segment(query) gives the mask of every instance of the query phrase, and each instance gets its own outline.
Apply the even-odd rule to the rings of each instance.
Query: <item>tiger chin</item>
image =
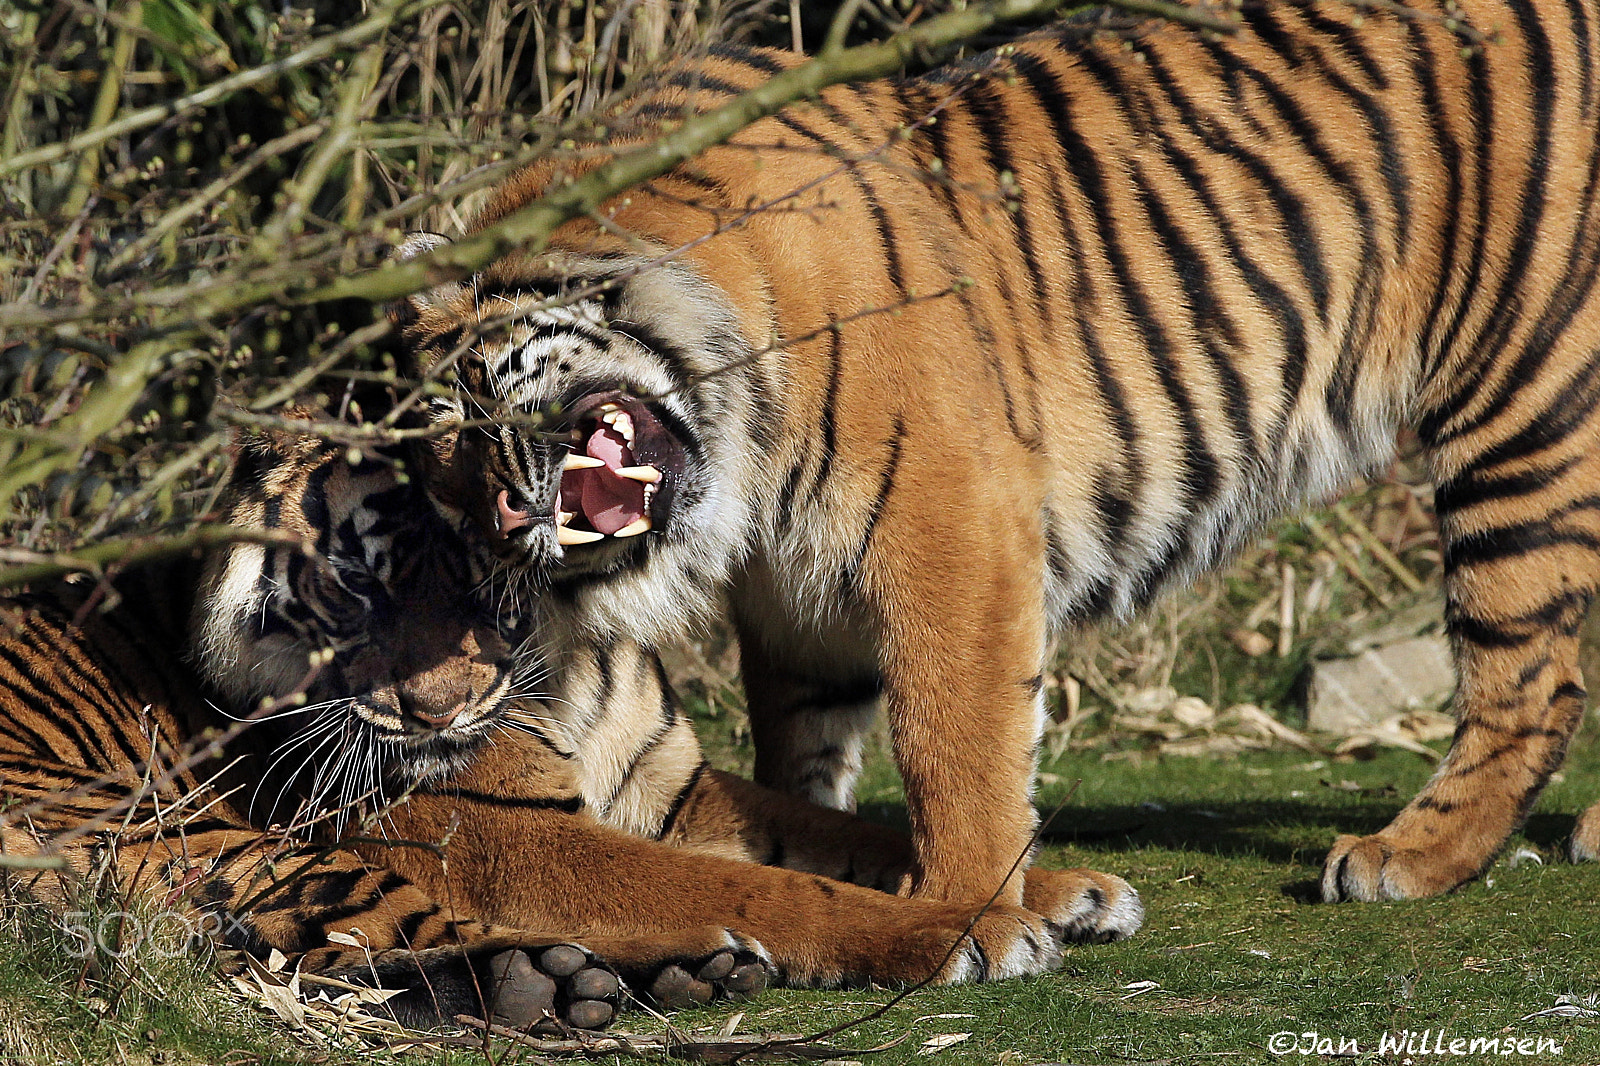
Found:
[[[517,1027],[604,1027],[631,993],[668,1008],[752,995],[775,981],[798,986],[984,980],[1041,973],[1059,967],[1066,944],[1118,939],[1139,927],[1139,895],[1119,879],[1084,871],[1037,871],[1029,877],[1029,907],[956,905],[894,896],[912,864],[905,836],[793,800],[708,767],[654,656],[637,645],[570,644],[542,628],[539,604],[493,581],[471,532],[455,529],[411,476],[425,464],[401,447],[359,451],[286,431],[251,437],[239,448],[225,514],[241,536],[200,559],[130,571],[105,587],[88,581],[0,602],[0,794],[8,805],[0,830],[6,851],[63,855],[69,870],[28,878],[37,897],[68,908],[103,855],[114,854],[119,892],[144,892],[248,953],[283,952],[300,972],[396,990],[381,1009],[418,1026],[469,1014]]]
[[[1036,825],[1029,789],[1044,706],[1041,680],[1054,639],[1085,623],[1122,618],[1229,556],[1269,519],[1387,466],[1402,430],[1415,431],[1430,463],[1440,518],[1460,729],[1435,778],[1378,834],[1336,840],[1321,885],[1326,900],[1419,898],[1453,889],[1486,869],[1558,765],[1583,712],[1576,633],[1600,581],[1600,218],[1595,2],[1473,0],[1380,13],[1352,3],[1251,1],[1227,36],[1156,22],[1078,18],[929,76],[838,85],[747,128],[729,141],[560,229],[548,242],[412,298],[397,314],[421,372],[452,364],[463,391],[524,421],[460,435],[429,474],[442,501],[497,538],[503,568],[540,590],[573,634],[651,643],[726,596],[738,634],[761,783],[848,808],[866,731],[880,699],[887,710],[917,846],[912,894],[931,899],[1022,898],[1014,867]],[[631,112],[643,126],[714,108],[800,60],[782,53],[730,47],[666,76]],[[589,164],[539,164],[505,182],[475,222],[490,226]],[[1572,854],[1593,857],[1599,813],[1584,818]],[[418,234],[400,253],[412,256],[444,238]]]

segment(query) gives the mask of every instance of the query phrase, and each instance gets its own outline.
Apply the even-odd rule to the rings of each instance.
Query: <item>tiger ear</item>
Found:
[[[459,282],[446,282],[408,296],[391,304],[387,309],[388,317],[397,325],[404,326],[414,322],[425,310],[447,304],[459,296],[465,287]],[[416,231],[407,235],[404,241],[391,252],[390,259],[395,262],[406,262],[449,243],[450,239],[441,234],[425,231]]]

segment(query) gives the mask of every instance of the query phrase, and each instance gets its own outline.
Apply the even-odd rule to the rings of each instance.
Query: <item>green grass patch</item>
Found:
[[[1316,1055],[1270,1053],[1272,1034],[1318,1034],[1330,1050],[1360,1048],[1356,1061],[1401,1061],[1408,1056],[1377,1054],[1386,1033],[1431,1031],[1431,1038],[1548,1038],[1563,1048],[1562,1055],[1410,1055],[1414,1063],[1500,1060],[1581,1063],[1600,1062],[1600,1017],[1528,1017],[1556,1006],[1559,996],[1593,997],[1600,991],[1600,867],[1570,865],[1560,858],[1573,816],[1600,794],[1600,740],[1581,737],[1566,768],[1507,852],[1534,851],[1545,863],[1500,861],[1486,878],[1443,898],[1394,904],[1325,906],[1314,901],[1321,856],[1337,832],[1380,828],[1426,778],[1431,768],[1415,755],[1393,751],[1366,763],[1337,763],[1296,753],[1263,753],[1224,759],[1131,758],[1074,752],[1048,765],[1039,803],[1048,814],[1059,802],[1040,861],[1049,866],[1084,865],[1124,875],[1140,889],[1147,907],[1146,927],[1130,942],[1073,949],[1062,971],[1042,978],[914,993],[877,1020],[851,1027],[829,1043],[860,1050],[902,1039],[871,1062],[1044,1063],[1335,1061]],[[14,927],[0,951],[0,1062],[385,1062],[383,1052],[303,1048],[192,966],[78,986],[79,964],[63,958],[64,938]],[[740,1031],[812,1032],[859,1018],[892,998],[884,989],[837,992],[776,991],[738,1007],[679,1013],[672,1024],[690,1034],[716,1032],[741,1010]],[[886,758],[880,750],[865,784],[866,812],[891,823],[904,817]],[[481,1052],[411,1053],[394,1061],[482,1062]],[[930,1038],[971,1034],[931,1056],[920,1053]],[[632,1014],[618,1024],[625,1031],[660,1031],[648,1018]],[[529,1052],[503,1048],[510,1062],[540,1061]],[[114,1004],[106,989],[124,989]]]
[[[1335,1061],[1315,1054],[1271,1054],[1272,1035],[1293,1032],[1297,1047],[1318,1047],[1306,1032],[1348,1053],[1340,1061],[1401,1061],[1409,1056],[1378,1054],[1385,1034],[1430,1031],[1429,1041],[1478,1038],[1549,1038],[1564,1050],[1557,1056],[1413,1054],[1412,1062],[1499,1060],[1583,1063],[1600,1062],[1600,1017],[1526,1017],[1556,1006],[1558,997],[1600,995],[1600,866],[1572,866],[1561,858],[1574,815],[1600,796],[1600,739],[1580,738],[1565,770],[1505,854],[1533,851],[1545,862],[1501,860],[1485,878],[1443,898],[1392,904],[1328,906],[1315,902],[1321,859],[1337,832],[1379,829],[1424,782],[1432,769],[1416,755],[1393,751],[1366,763],[1339,763],[1295,753],[1263,753],[1224,759],[1156,758],[1107,762],[1092,753],[1069,754],[1044,768],[1058,781],[1039,790],[1042,811],[1060,803],[1039,862],[1048,866],[1089,866],[1126,876],[1140,891],[1148,908],[1145,929],[1126,943],[1074,949],[1060,974],[979,987],[921,990],[883,1017],[834,1040],[867,1049],[907,1033],[906,1041],[872,1061],[966,1063]],[[798,1031],[836,1024],[889,999],[885,993],[775,993],[752,1006],[744,1024]],[[868,779],[868,813],[893,822],[903,816],[884,781],[893,773],[878,763]],[[970,1037],[930,1057],[919,1053],[930,1037],[966,1032]],[[723,1011],[676,1019],[687,1028],[718,1023]]]

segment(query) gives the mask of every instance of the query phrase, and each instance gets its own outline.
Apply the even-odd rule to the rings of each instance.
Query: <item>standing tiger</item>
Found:
[[[222,931],[231,947],[292,955],[300,971],[400,990],[386,1007],[405,1022],[428,1023],[466,1012],[522,1027],[553,1017],[586,1029],[608,1023],[620,1001],[617,975],[667,1007],[760,990],[772,977],[793,984],[980,980],[1043,972],[1059,965],[1063,943],[1121,938],[1139,926],[1139,898],[1122,880],[1086,871],[1030,871],[1026,910],[900,898],[868,886],[897,887],[912,862],[909,840],[836,811],[817,809],[708,768],[663,682],[659,663],[634,645],[565,647],[541,629],[537,609],[482,578],[481,554],[443,521],[416,481],[397,472],[398,449],[363,455],[301,434],[271,433],[246,443],[236,464],[228,521],[258,537],[214,547],[204,560],[128,572],[112,587],[88,582],[0,602],[0,842],[8,852],[62,856],[67,869],[33,876],[32,891],[51,903],[83,902],[84,878],[110,866],[124,892],[143,891]]]
[[[1600,150],[1600,10],[1593,0],[1425,0],[1403,9],[1344,0],[1244,0],[1233,34],[1096,17],[1065,22],[970,62],[918,77],[838,86],[793,106],[461,283],[443,281],[398,312],[421,370],[452,366],[475,403],[555,416],[551,431],[472,432],[439,454],[436,493],[499,537],[499,555],[583,635],[653,642],[725,591],[737,629],[761,783],[848,808],[870,717],[885,703],[917,851],[910,892],[921,899],[985,899],[1028,848],[1035,821],[1029,788],[1044,709],[1041,679],[1055,637],[1084,622],[1123,617],[1226,557],[1267,520],[1387,465],[1405,428],[1425,446],[1440,518],[1460,727],[1439,772],[1381,833],[1336,840],[1321,881],[1326,900],[1411,898],[1447,891],[1485,870],[1559,763],[1584,707],[1575,636],[1600,579]],[[645,127],[718,106],[799,60],[781,53],[728,48],[667,78],[633,113]],[[492,225],[579,168],[547,163],[520,173],[498,190],[475,224]],[[1579,859],[1600,853],[1600,809],[1588,811],[1572,843]],[[445,238],[419,233],[401,252],[413,256]]]

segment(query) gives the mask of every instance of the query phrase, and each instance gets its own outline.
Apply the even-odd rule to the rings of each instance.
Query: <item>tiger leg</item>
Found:
[[[662,841],[668,844],[744,861],[803,871],[888,892],[909,893],[915,858],[909,836],[845,812],[822,807],[708,767],[699,770]],[[1143,915],[1138,893],[1120,877],[1085,869],[1049,870],[1032,867],[1026,872],[1022,907],[1046,918],[1060,941],[1082,943],[1122,939],[1137,929]]]
[[[1600,861],[1600,803],[1596,803],[1581,814],[1578,819],[1570,843],[1570,855],[1573,862],[1592,861]]]
[[[532,739],[510,734],[497,739],[449,788],[417,793],[393,813],[397,837],[423,841],[447,841],[447,863],[430,849],[387,849],[383,862],[457,909],[521,928],[574,928],[637,988],[655,989],[662,976],[659,951],[649,945],[661,934],[719,926],[734,943],[757,945],[783,981],[799,986],[987,979],[1041,973],[1059,965],[1062,936],[1044,916],[1005,904],[903,898],[797,871],[756,865],[648,840],[598,823],[584,811],[567,812],[528,792],[521,768],[531,755]],[[615,945],[631,940],[651,949],[646,958],[630,957]],[[510,840],[531,843],[508,850]],[[678,968],[692,973],[694,961]]]
[[[619,988],[615,975],[588,950],[569,943],[570,936],[539,934],[457,917],[405,879],[348,851],[319,851],[294,843],[275,842],[253,827],[213,813],[184,818],[179,811],[206,808],[205,798],[172,796],[140,802],[128,827],[112,833],[78,835],[86,809],[117,810],[127,793],[93,787],[94,775],[67,766],[47,766],[35,759],[33,774],[47,774],[60,785],[78,780],[71,818],[49,811],[0,830],[7,852],[60,854],[67,870],[37,872],[22,887],[44,902],[65,908],[78,899],[75,886],[93,873],[102,848],[113,847],[118,891],[158,899],[161,911],[183,914],[194,932],[256,955],[280,950],[298,972],[399,990],[383,1007],[403,1024],[429,1026],[464,1012],[521,1028],[550,1018],[585,1029],[607,1025],[617,1010]]]
[[[1594,405],[1576,396],[1561,401],[1563,414],[1536,416],[1544,421],[1514,437],[1522,449],[1495,442],[1465,461],[1460,454],[1478,442],[1468,434],[1435,451],[1436,469],[1457,472],[1440,480],[1436,492],[1446,566],[1447,622],[1455,650],[1458,681],[1455,709],[1459,722],[1450,751],[1428,784],[1385,829],[1369,837],[1339,837],[1326,860],[1321,891],[1327,901],[1412,898],[1442,893],[1482,873],[1524,818],[1552,772],[1559,766],[1582,715],[1585,694],[1578,666],[1578,634],[1600,579],[1600,468]]]
[[[740,641],[741,676],[746,694],[755,759],[753,774],[756,782],[822,806],[849,811],[855,809],[854,787],[862,769],[866,740],[877,718],[882,683],[870,641],[848,627],[836,626],[824,636],[801,630],[761,609],[762,603],[744,590],[734,598]]]
[[[1030,795],[1042,716],[1042,671],[1047,651],[1042,582],[1043,534],[1040,524],[1021,517],[1040,514],[1038,500],[1027,496],[1025,485],[993,485],[975,468],[965,475],[950,464],[912,468],[903,462],[904,495],[891,492],[863,554],[858,579],[863,600],[876,605],[881,621],[880,655],[893,748],[903,782],[917,860],[912,895],[936,899],[988,899],[1020,905],[1037,819]],[[983,511],[1013,516],[1008,522],[974,526],[967,508],[927,509],[913,501],[933,495],[953,499],[985,499]],[[895,522],[915,524],[915,536],[894,535]],[[929,444],[929,453],[948,458],[948,447]]]

